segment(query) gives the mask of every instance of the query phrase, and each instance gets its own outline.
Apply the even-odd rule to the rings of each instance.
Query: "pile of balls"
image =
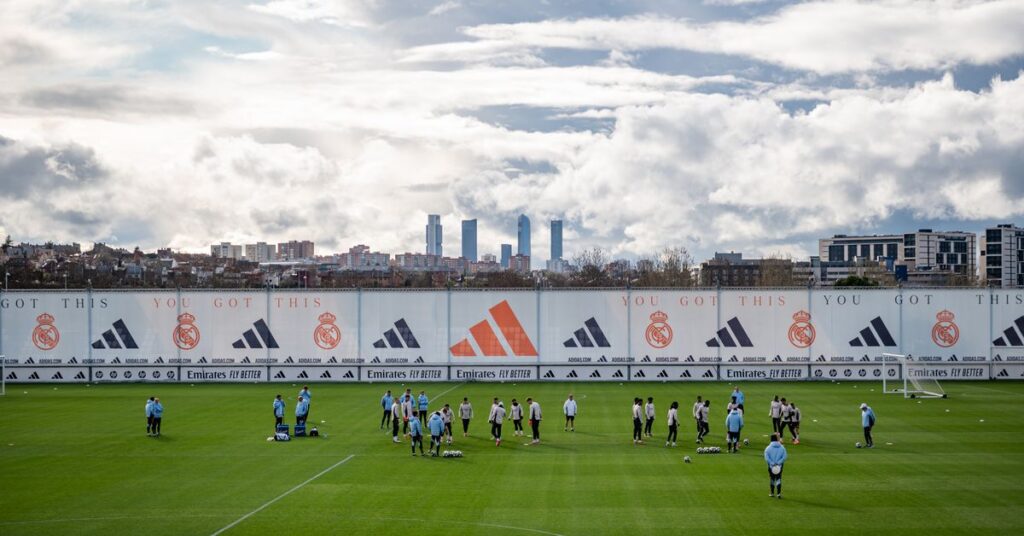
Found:
[[[442,453],[442,457],[449,458],[459,458],[463,457],[462,451],[456,450],[447,450]]]
[[[700,447],[696,449],[698,454],[716,454],[721,452],[720,447]]]

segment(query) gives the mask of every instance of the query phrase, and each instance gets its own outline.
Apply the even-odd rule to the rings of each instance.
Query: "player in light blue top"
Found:
[[[299,396],[297,398],[297,402],[295,411],[296,417],[296,425],[304,425],[308,417],[309,405],[309,399]]]
[[[726,419],[728,450],[732,453],[738,452],[738,445],[741,431],[743,427],[743,417],[738,408],[734,408],[730,413]]]
[[[390,422],[393,398],[390,390],[387,390],[381,399],[381,405],[383,412],[382,420],[380,425],[380,429],[384,430],[386,426],[390,426]]]
[[[443,432],[444,434],[444,423],[440,412],[435,411],[429,418],[428,425],[427,425],[431,435],[430,449],[433,457],[439,456]]]
[[[161,426],[163,410],[163,406],[160,402],[159,398],[154,398],[151,410],[153,417],[153,423],[152,428],[153,436],[160,436],[161,432]]]
[[[764,457],[767,462],[770,480],[770,486],[771,490],[770,497],[777,496],[780,500],[782,497],[782,469],[787,457],[787,452],[785,448],[781,443],[780,437],[778,433],[773,433],[771,442],[764,452]],[[775,468],[777,466],[777,473]]]
[[[866,403],[862,403],[860,407],[862,414],[862,425],[867,448],[873,448],[873,442],[872,429],[876,421],[875,415],[872,409]]]
[[[423,424],[425,425],[428,417],[428,398],[424,391],[421,391],[417,400],[418,404],[418,408],[419,416]]]
[[[282,395],[278,394],[275,399],[273,403],[273,407],[275,419],[275,432],[277,427],[277,426],[282,424],[285,410],[285,403],[283,402]]]
[[[415,456],[416,445],[419,444],[420,453],[421,457],[424,454],[423,449],[423,435],[422,433],[423,429],[417,414],[415,411],[412,417],[409,421],[409,433],[411,441],[412,455]]]
[[[736,398],[736,403],[741,411],[745,411],[744,406],[745,396],[738,386],[735,386],[733,392],[731,396]]]
[[[150,397],[146,402],[145,408],[145,412],[147,421],[147,435],[152,437],[152,432],[153,416],[152,409],[154,402],[154,397]]]

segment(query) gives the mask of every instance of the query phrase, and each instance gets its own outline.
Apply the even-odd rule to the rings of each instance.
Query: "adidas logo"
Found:
[[[86,379],[84,372],[80,371],[79,371],[77,375],[73,378],[76,380],[81,380]]]
[[[15,380],[18,378],[15,372],[12,371],[11,373],[7,375],[6,380]]]
[[[574,332],[574,338],[567,339],[562,345],[567,348],[584,347],[596,347],[608,348],[612,346],[610,344],[595,318],[592,317],[585,321],[584,326]]]
[[[736,355],[734,355],[729,358],[728,362],[738,362],[738,359]]]
[[[276,375],[275,373],[274,379],[283,379],[286,377],[283,371],[278,371]]]
[[[395,349],[408,348],[421,348],[411,329],[402,317],[394,323],[394,328],[388,330],[383,334],[383,338],[378,340],[373,343],[373,348],[391,348]]]
[[[1012,325],[1003,331],[1003,336],[998,338],[993,341],[993,345],[1002,347],[1007,346],[1012,346],[1017,347],[1024,346],[1024,340],[1021,339],[1024,337],[1024,316],[1019,316],[1014,322],[1016,328]]]
[[[607,361],[607,360],[606,356],[602,355],[597,361],[597,362],[602,363],[606,363]]]
[[[727,321],[727,327],[720,328],[717,332],[717,337],[710,339],[706,342],[706,346],[711,347],[736,347],[737,345],[741,347],[754,347],[741,323],[736,316]]]
[[[204,364],[208,363],[208,360],[204,357],[206,356],[201,356],[201,358],[196,362],[199,364]],[[116,362],[117,362],[116,358],[115,361]]]
[[[155,361],[155,363],[159,364],[164,363],[164,359],[162,357],[158,357]]]
[[[641,362],[651,362],[651,359],[649,355],[645,355],[641,360]]]
[[[62,373],[59,371],[58,370],[51,378],[51,380],[60,380],[64,379]]]
[[[302,379],[306,379],[309,377],[306,371],[304,370],[299,373],[298,378]]]
[[[623,376],[622,371],[620,370],[616,370],[614,374],[611,376],[614,378],[622,378]]]
[[[776,355],[773,359],[772,361],[775,362],[782,362],[783,360],[780,355]]]
[[[113,329],[109,329],[103,333],[101,338],[92,343],[93,349],[102,349],[106,348],[111,349],[138,349],[138,346],[123,319],[119,319],[113,323]]]
[[[1008,377],[1009,375],[1006,369],[1001,369],[999,373],[998,372],[997,377]]]
[[[121,362],[120,358],[115,356],[111,362],[111,364],[121,364]]]
[[[537,350],[506,299],[489,309],[490,315],[498,327],[513,354],[519,357],[538,357]],[[468,329],[483,357],[502,357],[508,355],[488,320],[484,319]],[[467,337],[450,348],[452,355],[458,357],[473,357],[478,355]]]
[[[569,374],[566,376],[569,378],[577,378],[578,376],[577,372],[575,370],[571,370]]]
[[[854,338],[849,341],[849,345],[855,347],[860,347],[864,346],[871,347],[876,347],[880,346],[893,347],[897,346],[896,343],[882,319],[876,316],[870,323],[870,326],[866,327],[860,331],[860,336]]]
[[[328,360],[327,364],[335,364],[337,363],[337,359],[333,356]]]
[[[636,378],[645,378],[646,376],[643,370],[638,370],[634,375],[633,377]]]
[[[40,378],[37,372],[33,372],[29,377],[28,379],[32,380],[36,380],[40,379]]]
[[[544,376],[544,378],[554,378],[555,376],[552,370],[549,370]]]
[[[598,370],[594,370],[589,376],[591,378],[600,378],[601,376]]]
[[[993,361],[1003,361],[1003,360],[1000,354],[996,354],[993,359]]]
[[[288,356],[284,362],[286,364],[293,364],[294,362],[292,356]]]
[[[689,370],[684,370],[682,374],[679,376],[682,378],[690,378],[691,376],[691,372],[690,374]]]
[[[241,363],[247,364],[252,362],[248,356],[245,356],[241,361]]]
[[[72,357],[68,362],[68,364],[77,364],[78,362],[77,358],[76,357]]]
[[[819,362],[823,362],[827,361],[824,355],[819,355],[819,357],[814,361]]]
[[[714,378],[715,375],[714,374],[712,370],[708,369],[702,376],[704,378]]]
[[[954,362],[955,362],[959,361],[956,355],[954,354],[950,356],[949,361]]]
[[[332,378],[332,377],[329,371],[325,371],[320,375],[320,379],[328,379]]]
[[[694,362],[694,358],[692,355],[688,355],[684,361],[687,362]]]
[[[859,361],[862,362],[869,362],[871,361],[870,357],[866,354],[862,356]]]
[[[424,358],[423,360],[422,356],[420,356],[412,362],[417,363],[421,364],[424,363]]]
[[[371,361],[371,363],[379,364],[381,362],[379,358],[375,356]]]
[[[240,339],[236,340],[232,345],[233,348],[248,348],[252,349],[269,348],[274,349],[279,348],[278,344],[265,321],[261,318],[254,323],[255,332],[251,329],[246,330]]]
[[[660,371],[657,376],[659,378],[668,378],[669,376],[666,370],[665,371],[664,369]]]
[[[351,371],[347,371],[343,376],[343,378],[354,378],[354,376],[352,372]]]
[[[25,362],[25,364],[34,364],[35,362],[33,358],[31,357],[29,357]]]

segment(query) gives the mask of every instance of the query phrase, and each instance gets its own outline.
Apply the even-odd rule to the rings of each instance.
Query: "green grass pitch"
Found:
[[[467,440],[457,433],[454,447],[466,453],[463,459],[411,457],[408,443],[393,445],[389,434],[379,431],[378,401],[385,388],[402,389],[401,385],[313,385],[312,419],[328,437],[272,443],[272,397],[279,392],[292,401],[299,388],[291,385],[11,385],[0,401],[0,534],[213,534],[229,526],[222,534],[487,534],[722,534],[751,533],[1024,534],[1024,383],[944,383],[950,398],[918,401],[881,393],[880,383],[827,383],[745,384],[749,446],[739,454],[696,455],[692,422],[684,418],[678,448],[665,448],[665,412],[676,399],[685,418],[697,394],[712,399],[711,445],[724,446],[724,407],[731,389],[727,384],[630,383],[626,384],[428,384],[411,386],[426,389],[434,407],[469,396],[477,414]],[[767,403],[776,392],[797,402],[803,413],[802,445],[789,445],[783,501],[770,499],[762,453],[770,428]],[[487,437],[486,413],[492,396],[539,399],[545,412],[541,446],[528,446],[505,425],[505,441],[499,449]],[[658,413],[654,439],[639,447],[631,444],[631,400],[654,395]],[[875,450],[853,448],[861,438],[859,402],[871,403],[878,416]],[[162,438],[144,435],[144,399],[159,395],[165,406]],[[562,432],[561,404],[570,391],[580,400],[576,433]]]

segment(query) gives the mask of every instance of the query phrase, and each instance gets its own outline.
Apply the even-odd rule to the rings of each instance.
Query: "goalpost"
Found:
[[[5,361],[6,363],[5,355],[0,354],[0,396],[5,396],[6,392],[6,372]]]
[[[915,361],[912,356],[901,354],[883,353],[883,393],[902,393],[905,398],[946,398],[946,394],[936,378],[936,368],[928,363]],[[902,368],[902,387],[899,387],[899,380],[888,381],[890,366]],[[897,387],[889,389],[892,383],[896,383]]]

